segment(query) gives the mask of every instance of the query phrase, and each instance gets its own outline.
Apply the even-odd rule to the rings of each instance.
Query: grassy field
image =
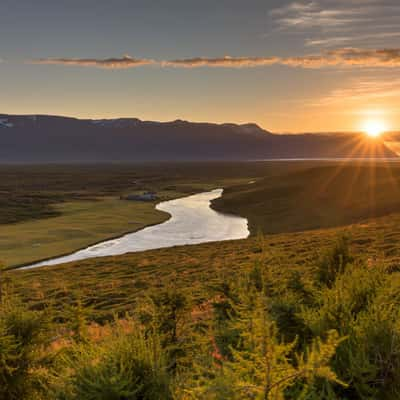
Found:
[[[165,166],[144,165],[100,166],[62,166],[0,167],[2,179],[0,183],[0,259],[7,267],[29,263],[58,255],[62,255],[112,237],[135,231],[149,225],[159,223],[167,219],[168,215],[154,209],[156,202],[136,202],[120,200],[120,196],[150,190],[157,192],[158,202],[222,186],[224,187],[242,182],[247,178],[234,176],[224,164],[218,164],[222,171],[210,176],[210,165],[199,171],[197,164],[184,166],[169,164]]]
[[[259,178],[266,178],[284,173],[288,171],[307,168],[308,164],[287,163],[243,162],[230,163],[224,162],[206,162],[200,163],[127,164],[103,165],[54,165],[0,166],[0,225],[36,219],[41,219],[60,215],[60,210],[54,207],[58,203],[80,200],[91,200],[103,197],[117,196],[135,191],[152,190],[157,191],[178,191],[182,193],[190,193],[217,186],[227,187]]]
[[[6,224],[53,217],[61,215],[62,211],[57,205],[66,202],[88,200],[92,201],[103,197],[118,196],[138,191],[151,190],[169,192],[191,193],[202,189],[202,183],[207,186],[208,182],[195,174],[191,179],[182,179],[179,168],[172,165],[165,166],[137,164],[139,165],[83,165],[4,166],[0,166],[0,224]],[[180,186],[178,191],[176,185]]]
[[[228,188],[225,192],[223,197],[214,201],[214,209],[237,214],[248,218],[251,231],[255,234],[259,229],[265,233],[277,233],[301,231],[329,227],[336,227],[351,224],[367,218],[372,218],[386,215],[400,211],[400,164],[396,163],[353,162],[353,163],[320,164],[296,163],[297,168],[293,170],[293,165],[285,169],[283,164],[281,170],[264,178],[259,179],[252,185],[240,185]]]
[[[68,202],[55,205],[54,209],[60,215],[55,217],[12,224],[0,227],[0,256],[6,266],[19,265],[48,258],[53,256],[70,253],[75,250],[103,240],[137,230],[151,224],[157,224],[169,218],[168,214],[158,211],[154,207],[154,202],[147,203],[141,202],[122,201],[118,198],[104,198],[97,201],[82,201]]]

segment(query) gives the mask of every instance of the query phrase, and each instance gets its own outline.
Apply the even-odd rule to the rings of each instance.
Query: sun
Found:
[[[374,120],[370,119],[363,122],[362,128],[366,135],[372,138],[376,138],[386,131],[387,128],[385,122],[381,120]]]

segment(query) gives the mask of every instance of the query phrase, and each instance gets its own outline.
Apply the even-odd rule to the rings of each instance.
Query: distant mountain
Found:
[[[283,135],[273,134],[264,130],[255,124],[229,124],[195,123],[180,120],[162,123],[130,118],[91,120],[56,116],[34,115],[25,116],[0,114],[0,162],[35,162],[105,162],[152,161],[247,160],[288,158],[375,157],[397,157],[396,153],[389,149],[383,141],[373,141],[360,134],[311,134]]]

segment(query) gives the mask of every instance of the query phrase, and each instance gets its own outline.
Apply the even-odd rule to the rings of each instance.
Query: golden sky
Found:
[[[400,128],[400,79],[398,74],[400,67],[400,4],[398,0],[251,0],[191,1],[173,0],[161,3],[142,1],[71,0],[66,2],[20,0],[16,2],[6,1],[0,14],[0,113],[27,114],[54,114],[98,118],[131,117],[164,121],[178,119],[215,122],[255,122],[266,129],[277,132],[332,131],[363,130],[368,121],[393,131]]]

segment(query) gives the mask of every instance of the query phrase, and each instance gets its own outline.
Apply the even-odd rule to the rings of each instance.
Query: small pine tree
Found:
[[[340,236],[336,241],[333,247],[327,250],[321,257],[317,266],[317,281],[321,284],[332,287],[338,275],[343,273],[348,264],[353,263],[353,258],[350,252],[349,242],[349,238],[346,236]]]
[[[188,327],[188,318],[190,307],[190,300],[187,295],[173,286],[170,286],[158,293],[152,294],[151,300],[153,307],[152,326],[160,335],[162,339],[162,345],[168,355],[168,359],[169,371],[174,374],[177,372],[180,362],[184,362],[186,355],[185,347],[187,343],[187,336],[185,331]]]
[[[66,309],[67,318],[69,327],[72,331],[72,335],[73,339],[77,342],[84,342],[88,340],[88,333],[87,318],[89,314],[88,308],[84,306],[83,301],[79,295],[74,304],[70,306]]]
[[[316,337],[303,354],[295,355],[294,350],[297,341],[287,342],[280,340],[276,325],[269,314],[268,298],[261,292],[250,286],[253,282],[249,276],[244,275],[237,280],[235,288],[237,301],[231,304],[235,312],[227,323],[231,328],[239,332],[239,340],[236,346],[230,348],[230,358],[223,357],[216,343],[212,341],[211,352],[213,361],[209,365],[208,370],[205,366],[201,369],[203,373],[197,381],[197,386],[188,392],[196,399],[224,400],[228,398],[234,400],[245,399],[274,400],[284,399],[286,391],[296,384],[300,384],[302,392],[306,393],[317,378],[328,381],[342,384],[332,370],[329,365],[338,345],[343,341],[334,330],[326,334],[326,341]]]

